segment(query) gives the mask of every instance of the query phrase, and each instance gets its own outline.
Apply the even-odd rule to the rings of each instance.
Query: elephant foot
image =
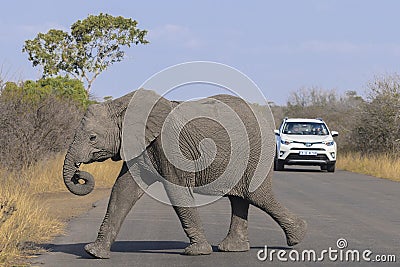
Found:
[[[296,218],[295,222],[293,223],[293,227],[289,229],[286,233],[287,244],[288,246],[292,246],[296,245],[302,241],[306,233],[307,227],[307,222],[299,218]]]
[[[92,243],[86,244],[84,248],[87,253],[96,258],[105,259],[109,259],[110,257],[110,250],[108,249],[106,249],[97,243],[96,242]]]
[[[197,255],[207,255],[212,253],[212,248],[210,244],[206,241],[202,241],[204,242],[193,243],[189,245],[189,246],[185,248],[183,254],[186,255],[194,256]]]
[[[219,251],[230,252],[239,252],[248,251],[250,248],[249,241],[247,240],[242,240],[238,238],[233,238],[228,236],[219,244],[218,249]]]

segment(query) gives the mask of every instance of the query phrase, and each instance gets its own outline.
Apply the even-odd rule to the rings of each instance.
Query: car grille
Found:
[[[328,160],[328,158],[327,156],[323,154],[319,154],[315,156],[311,155],[303,155],[295,154],[291,154],[285,159],[288,160],[326,160],[324,161]]]
[[[309,147],[305,148],[292,148],[289,150],[297,150],[295,151],[303,150],[318,151],[327,151],[323,148],[314,148]]]

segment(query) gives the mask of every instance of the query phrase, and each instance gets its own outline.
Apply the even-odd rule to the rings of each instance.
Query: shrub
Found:
[[[65,150],[72,140],[74,131],[88,103],[87,96],[81,93],[86,93],[82,86],[78,87],[74,80],[69,80],[65,78],[50,78],[36,82],[28,81],[20,85],[13,83],[6,83],[5,87],[0,96],[0,126],[0,145],[1,149],[0,158],[0,164],[4,168],[12,169],[27,166],[42,159],[50,157],[55,153],[60,152]]]
[[[368,94],[367,99],[361,107],[359,116],[352,136],[361,152],[368,154],[381,153],[389,153],[394,155],[398,155],[400,151],[400,76],[396,74],[381,77],[377,77],[367,85]]]
[[[36,104],[43,99],[50,96],[54,96],[61,100],[72,101],[85,108],[91,103],[82,82],[76,79],[72,79],[67,76],[63,77],[59,76],[54,78],[46,78],[35,81],[28,80],[20,84],[17,84],[13,82],[6,82],[2,91],[2,96],[7,98],[14,97],[22,98],[24,101]]]

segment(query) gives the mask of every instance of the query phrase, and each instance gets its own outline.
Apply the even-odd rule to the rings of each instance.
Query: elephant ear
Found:
[[[122,130],[122,138],[121,155],[123,160],[126,161],[133,159],[141,155],[144,150],[160,135],[164,121],[172,109],[172,103],[154,92],[149,90],[140,89],[135,92],[126,110]]]

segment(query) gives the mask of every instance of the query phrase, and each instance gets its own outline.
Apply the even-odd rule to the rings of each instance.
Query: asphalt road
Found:
[[[34,265],[43,266],[263,266],[292,265],[297,252],[301,261],[303,253],[306,261],[296,262],[294,266],[303,266],[338,265],[343,266],[356,265],[360,267],[360,263],[346,262],[346,253],[350,250],[358,250],[363,266],[398,266],[400,260],[400,183],[390,181],[343,171],[338,171],[334,174],[319,171],[313,168],[289,170],[276,173],[273,179],[274,191],[280,201],[307,221],[309,228],[306,239],[292,250],[287,247],[283,233],[276,223],[267,215],[254,207],[250,207],[249,222],[249,235],[251,250],[247,252],[233,253],[216,252],[216,246],[225,236],[229,225],[230,215],[229,201],[225,198],[200,209],[207,238],[215,250],[211,255],[191,257],[180,254],[188,241],[172,208],[145,196],[139,201],[128,216],[118,237],[112,248],[111,259],[103,260],[93,259],[85,253],[83,248],[85,244],[94,240],[106,209],[107,199],[99,202],[98,206],[70,223],[66,235],[58,238],[49,247],[51,252],[41,256],[34,261]],[[322,262],[309,262],[307,250],[315,250],[317,258],[325,257]],[[376,256],[387,259],[394,255],[398,263],[375,263]],[[273,262],[269,257],[264,261],[260,261],[257,256],[265,257],[265,253],[258,253],[266,247],[269,256],[273,249]],[[347,243],[347,248],[338,249],[336,241],[343,237]],[[289,262],[282,262],[278,259],[277,252],[282,250],[280,256]],[[371,261],[367,262],[362,259],[363,252]],[[329,260],[329,247],[332,251]],[[343,254],[343,262],[339,259]],[[353,259],[349,252],[348,258]]]

